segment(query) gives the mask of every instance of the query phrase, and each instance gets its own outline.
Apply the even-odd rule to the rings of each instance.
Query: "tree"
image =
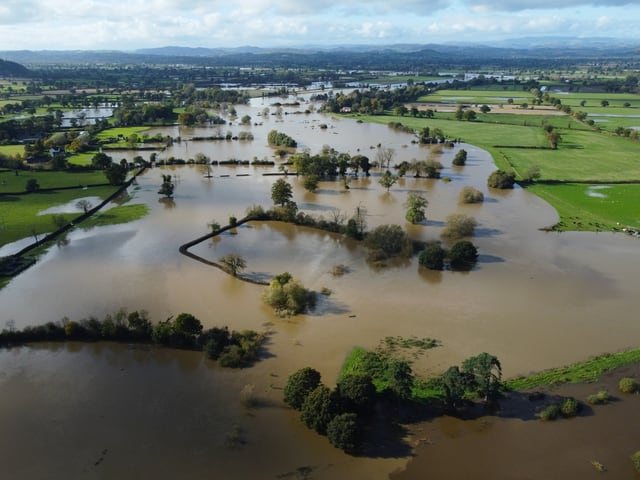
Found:
[[[126,178],[127,174],[127,168],[121,165],[114,163],[105,169],[105,174],[110,184],[115,186],[123,184]]]
[[[390,390],[400,399],[407,399],[411,397],[414,378],[410,365],[405,360],[392,360],[388,368],[388,371],[390,376],[388,385]]]
[[[251,116],[247,115],[243,115],[240,120],[240,124],[245,125],[250,125],[251,123]]]
[[[335,416],[340,413],[338,397],[335,392],[323,385],[319,385],[312,391],[309,394],[304,401],[301,410],[301,420],[307,427],[323,435],[326,434],[328,425]]]
[[[601,103],[600,101],[602,107],[608,107],[609,105],[609,101],[605,99],[603,99],[602,101],[601,99]]]
[[[172,176],[169,174],[162,174],[163,182],[158,193],[165,196],[167,198],[172,198],[175,187],[174,183],[172,181]]]
[[[198,319],[193,315],[189,313],[180,313],[175,319],[173,323],[173,328],[175,333],[182,334],[186,336],[193,337],[200,334],[203,329],[203,327],[199,319]]]
[[[367,413],[372,406],[375,399],[376,391],[375,387],[370,376],[362,374],[350,374],[343,377],[337,384],[337,391],[343,403],[346,410],[355,413]]]
[[[25,185],[25,191],[31,193],[36,191],[40,189],[40,186],[38,182],[35,178],[32,178],[28,179]]]
[[[420,223],[426,219],[425,210],[428,203],[425,197],[418,193],[414,192],[410,192],[404,207],[408,209],[407,210],[405,216],[406,220],[413,224]]]
[[[391,162],[395,155],[395,151],[393,148],[383,147],[379,147],[376,154],[376,161],[379,166],[388,170],[389,170]]]
[[[487,183],[490,188],[505,189],[509,189],[513,188],[515,181],[515,174],[512,172],[507,172],[500,170],[495,170],[489,177]]]
[[[379,183],[382,187],[386,188],[387,192],[388,192],[393,185],[399,180],[399,176],[393,175],[388,171],[387,171],[379,178]]]
[[[464,166],[466,163],[467,157],[468,155],[466,150],[464,149],[460,149],[456,154],[452,162],[453,165],[458,166]]]
[[[293,199],[293,195],[292,186],[284,179],[280,178],[272,185],[271,192],[271,197],[274,204],[284,206]]]
[[[481,113],[486,114],[490,112],[491,110],[491,109],[488,105],[484,104],[480,107],[480,109]]]
[[[92,207],[92,205],[90,201],[86,199],[81,199],[76,202],[76,207],[80,209],[86,214]]]
[[[457,270],[466,270],[471,269],[476,262],[478,257],[477,249],[470,241],[462,240],[454,244],[448,253],[449,261],[452,269]]]
[[[310,192],[314,192],[318,189],[319,179],[318,175],[312,174],[313,175],[309,175],[305,176],[303,184],[304,188]]]
[[[501,383],[501,365],[497,357],[485,352],[465,360],[462,365],[462,371],[469,376],[470,382],[470,386],[487,402],[493,399],[499,394]]]
[[[393,257],[398,256],[409,257],[413,251],[412,242],[404,230],[398,225],[380,225],[372,231],[368,233],[365,239],[365,243],[369,250],[369,259],[376,261],[384,260]]]
[[[348,453],[355,451],[360,442],[361,430],[357,415],[353,413],[344,413],[335,416],[327,426],[327,436],[330,443],[337,448],[339,448]]]
[[[112,163],[112,158],[101,151],[93,156],[91,160],[93,167],[104,170],[108,168]]]
[[[469,382],[467,376],[461,372],[457,366],[452,366],[441,376],[440,381],[445,392],[445,402],[449,408],[456,408],[463,398]]]
[[[316,298],[315,293],[307,289],[297,280],[293,279],[289,273],[285,273],[275,276],[263,293],[262,299],[269,305],[273,307],[278,314],[282,316],[299,314],[315,305]]]
[[[477,115],[475,111],[470,109],[468,110],[466,110],[463,115],[464,120],[469,121],[475,121],[477,117]]]
[[[446,256],[446,252],[439,243],[433,243],[427,246],[420,254],[419,257],[419,264],[429,269],[436,270],[443,270],[444,266],[444,260]]]
[[[235,277],[240,272],[246,268],[246,260],[239,255],[231,253],[224,256],[218,259],[218,262],[222,264],[225,270],[230,274]]]

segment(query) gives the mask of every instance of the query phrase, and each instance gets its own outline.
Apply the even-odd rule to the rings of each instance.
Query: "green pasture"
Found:
[[[6,171],[0,172],[0,194],[5,193],[24,192],[27,181],[32,178],[36,179],[41,189],[51,188],[74,187],[92,185],[104,185],[108,182],[104,173],[100,171],[90,171],[86,172],[70,171],[23,171],[21,170],[17,176],[14,171]]]
[[[568,183],[552,185],[538,183],[527,187],[528,190],[547,201],[555,207],[560,217],[560,221],[556,226],[557,230],[572,230],[603,231],[620,230],[624,227],[632,226],[640,229],[640,184],[582,184]]]
[[[15,157],[15,156],[24,154],[24,145],[20,144],[16,145],[0,145],[0,154],[9,155],[7,156]]]
[[[424,127],[439,128],[450,138],[459,138],[490,152],[498,168],[515,172],[518,179],[530,167],[538,167],[541,174],[540,183],[528,186],[531,191],[548,201],[557,209],[563,223],[558,228],[565,230],[608,230],[627,225],[640,227],[638,207],[640,203],[640,144],[629,139],[591,130],[557,129],[562,137],[557,150],[550,150],[544,130],[540,127],[435,119],[426,119],[387,115],[383,116],[356,116],[366,121],[380,123],[399,122],[417,131]],[[600,185],[607,182],[614,184],[605,193],[606,197],[586,195],[585,191],[591,184]],[[566,122],[569,117],[561,117]]]
[[[131,222],[146,216],[149,210],[147,205],[143,204],[132,204],[128,205],[122,205],[99,212],[86,220],[80,225],[81,228],[86,229],[101,226],[120,224]]]
[[[513,99],[513,103],[518,104],[524,101],[530,102],[532,96],[530,92],[519,90],[488,90],[475,89],[471,90],[439,90],[427,96],[419,97],[419,102],[457,104],[461,103],[470,104],[494,104],[498,103],[507,104],[509,98]]]
[[[145,126],[139,127],[122,127],[110,128],[100,132],[95,136],[101,141],[106,141],[112,138],[117,138],[121,135],[125,139],[134,134],[141,135],[150,128]]]
[[[92,159],[98,151],[92,151],[90,152],[85,152],[71,155],[67,159],[69,164],[74,165],[83,166],[87,166],[92,164]]]
[[[364,83],[385,84],[394,84],[407,82],[411,80],[417,83],[425,82],[426,83],[444,79],[443,77],[435,76],[421,76],[401,75],[396,76],[381,76],[369,78],[365,78],[360,81]]]
[[[38,213],[51,207],[71,203],[82,198],[97,196],[104,199],[114,192],[115,187],[109,186],[98,186],[85,189],[39,192],[23,195],[0,195],[0,246],[9,243],[25,238],[52,232],[57,228],[53,222],[54,214],[38,215]],[[80,213],[67,213],[63,214],[66,220],[70,220]]]
[[[558,368],[551,369],[524,377],[520,377],[506,381],[505,384],[508,389],[516,391],[527,390],[552,385],[557,385],[565,383],[594,382],[603,374],[614,369],[640,362],[640,348],[628,351],[611,354],[604,354],[576,364]]]
[[[480,147],[490,152],[499,168],[515,170],[517,174],[522,174],[527,167],[537,165],[541,172],[541,180],[592,182],[601,182],[640,181],[639,144],[628,139],[587,130],[567,129],[559,129],[562,138],[557,150],[550,150],[544,130],[539,126],[524,126],[436,119],[425,119],[386,115],[384,116],[359,116],[362,120],[379,123],[399,122],[418,131],[424,127],[439,128],[450,138],[459,138],[466,142]],[[560,117],[566,122],[569,117]]]

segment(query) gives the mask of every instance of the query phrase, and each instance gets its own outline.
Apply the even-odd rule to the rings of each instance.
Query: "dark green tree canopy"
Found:
[[[289,376],[284,389],[284,400],[287,405],[297,410],[301,409],[307,396],[320,385],[321,376],[318,371],[310,367],[304,367]]]

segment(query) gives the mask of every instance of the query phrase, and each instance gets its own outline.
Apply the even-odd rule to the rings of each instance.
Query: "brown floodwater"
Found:
[[[288,319],[277,318],[260,300],[262,287],[236,280],[217,270],[178,254],[178,246],[207,232],[209,221],[225,224],[230,216],[242,217],[249,205],[271,206],[270,189],[276,177],[263,176],[266,167],[215,167],[209,180],[202,166],[155,168],[144,174],[130,191],[135,201],[149,205],[150,215],[129,224],[72,231],[66,244],[52,247],[42,259],[0,291],[1,327],[10,321],[17,327],[68,318],[101,317],[120,308],[148,310],[155,321],[186,311],[198,316],[206,327],[217,325],[272,331],[265,360],[240,371],[219,369],[196,354],[113,345],[40,346],[0,351],[0,381],[3,393],[0,414],[4,444],[0,456],[5,471],[21,478],[42,478],[45,471],[69,478],[107,478],[137,469],[164,477],[202,478],[205,473],[218,472],[222,478],[302,478],[308,466],[313,478],[382,478],[405,464],[408,452],[391,452],[379,458],[352,458],[332,448],[325,439],[303,429],[294,413],[281,407],[281,389],[289,373],[308,365],[318,368],[327,384],[333,384],[346,355],[355,345],[374,349],[385,336],[434,337],[443,344],[414,360],[413,369],[423,375],[438,373],[483,350],[498,356],[507,377],[576,361],[598,354],[639,345],[640,337],[633,313],[637,308],[638,240],[619,233],[546,233],[538,229],[558,220],[551,206],[520,188],[505,192],[486,189],[486,177],[495,168],[489,154],[466,143],[438,155],[411,142],[411,137],[382,126],[328,118],[316,113],[258,117],[264,106],[257,102],[238,109],[240,116],[247,112],[263,125],[222,127],[236,132],[251,129],[254,142],[190,142],[188,137],[208,132],[171,126],[161,131],[187,139],[159,156],[185,157],[201,152],[217,160],[271,156],[265,135],[273,128],[286,132],[314,153],[324,145],[374,158],[377,143],[394,148],[397,161],[438,156],[450,181],[404,178],[387,193],[377,183],[378,170],[369,178],[354,179],[346,191],[339,182],[322,182],[316,194],[305,191],[299,178],[289,177],[300,211],[319,216],[352,215],[357,205],[366,207],[368,228],[387,223],[402,224],[415,239],[436,240],[448,214],[459,212],[475,216],[479,224],[474,240],[481,257],[473,272],[427,272],[419,268],[416,259],[382,270],[370,267],[361,245],[330,234],[279,223],[252,222],[192,249],[211,261],[227,253],[240,253],[247,261],[247,274],[262,279],[287,270],[315,291],[325,287],[333,291],[310,314]],[[425,224],[411,226],[404,221],[404,203],[410,191],[422,192],[429,202]],[[483,190],[486,201],[480,205],[459,205],[456,197],[464,184]],[[239,404],[240,390],[251,383],[264,402],[249,413]],[[165,202],[157,195],[162,173],[171,173],[177,181],[174,200]],[[467,167],[453,169],[450,161],[461,146],[469,152]],[[349,266],[348,274],[335,278],[329,271],[337,263]],[[242,434],[244,441],[230,449],[223,440]]]

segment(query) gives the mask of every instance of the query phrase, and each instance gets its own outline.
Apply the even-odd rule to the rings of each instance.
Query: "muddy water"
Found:
[[[625,376],[639,377],[640,367],[623,368],[605,376],[598,383],[583,385],[568,385],[548,390],[546,399],[534,401],[514,396],[501,402],[502,409],[495,415],[487,415],[478,419],[466,420],[449,417],[441,417],[424,424],[416,431],[417,455],[408,465],[406,469],[391,476],[395,480],[425,479],[452,480],[475,478],[488,478],[496,480],[519,479],[596,479],[605,474],[595,468],[593,462],[603,465],[607,476],[618,479],[638,478],[629,457],[639,448],[640,434],[634,424],[640,405],[640,396],[636,394],[627,395],[618,393],[618,380]],[[611,404],[591,406],[585,404],[580,416],[570,419],[561,419],[554,422],[542,422],[534,415],[554,398],[573,397],[583,402],[590,395],[605,389],[617,398]]]
[[[242,217],[248,205],[270,206],[270,189],[275,177],[263,177],[264,167],[214,167],[211,180],[200,165],[150,170],[129,193],[150,206],[150,215],[130,224],[71,232],[68,244],[52,248],[41,261],[0,292],[2,323],[12,320],[17,327],[70,317],[102,316],[121,307],[148,310],[158,320],[188,310],[207,325],[273,330],[266,359],[252,368],[237,372],[216,369],[193,354],[134,350],[108,346],[23,349],[0,352],[4,398],[0,418],[5,438],[21,438],[24,448],[0,448],[0,460],[21,478],[41,478],[39,468],[72,473],[76,478],[109,477],[142,465],[164,477],[179,466],[198,479],[208,469],[221,469],[227,478],[271,478],[311,465],[314,478],[380,478],[402,465],[404,458],[354,459],[334,450],[322,439],[301,428],[294,414],[281,408],[281,388],[290,372],[309,364],[320,370],[326,383],[333,383],[346,354],[355,345],[373,348],[387,335],[433,337],[444,344],[416,361],[413,368],[420,373],[437,373],[471,355],[487,350],[500,358],[507,377],[579,360],[591,355],[638,345],[639,336],[632,312],[636,308],[637,240],[623,235],[577,233],[551,234],[537,230],[556,221],[556,213],[546,203],[519,189],[506,192],[488,191],[484,182],[494,167],[487,153],[466,144],[469,164],[460,170],[450,167],[455,150],[446,150],[439,157],[451,182],[404,178],[387,193],[377,184],[377,177],[355,179],[347,192],[339,182],[322,182],[316,194],[305,192],[300,179],[289,177],[298,206],[304,212],[321,216],[351,215],[358,204],[366,207],[368,228],[387,223],[402,223],[414,238],[436,240],[449,212],[472,214],[480,223],[474,240],[481,255],[477,268],[470,273],[423,272],[415,260],[380,271],[368,266],[361,246],[332,235],[277,223],[250,223],[232,233],[199,245],[193,251],[210,260],[231,252],[245,256],[249,274],[261,278],[288,270],[312,289],[331,288],[314,313],[293,319],[277,319],[260,301],[261,287],[242,282],[178,254],[178,245],[205,233],[211,220],[224,224],[230,216]],[[264,139],[271,128],[284,131],[315,152],[323,145],[374,157],[377,142],[395,149],[398,160],[433,156],[427,148],[411,144],[411,137],[383,126],[329,119],[318,114],[288,114],[280,120],[272,115],[253,128],[256,141],[199,143],[184,141],[161,155],[184,157],[201,151],[215,159],[262,157],[271,153]],[[417,226],[404,224],[404,203],[410,191],[420,191],[428,198],[427,223]],[[247,414],[237,403],[243,385],[253,384],[267,406]],[[458,205],[457,194],[464,184],[482,189],[486,199],[484,205]],[[220,440],[236,423],[248,434],[241,449],[221,448]],[[165,202],[157,195],[162,173],[171,173],[178,180],[174,200]],[[349,266],[349,274],[333,278],[329,272],[337,262]],[[86,451],[71,459],[62,455],[74,445]],[[262,106],[242,107],[254,117]],[[35,440],[35,425],[47,425]],[[175,126],[183,139],[190,134]],[[95,410],[111,412],[102,419]]]

